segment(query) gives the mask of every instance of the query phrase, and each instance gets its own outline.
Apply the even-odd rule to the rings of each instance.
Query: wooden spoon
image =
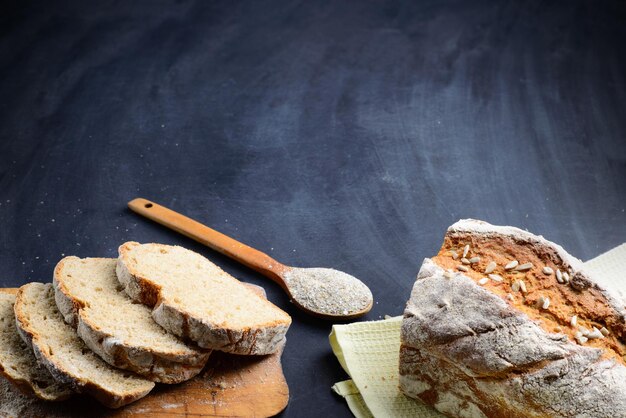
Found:
[[[367,286],[355,277],[336,270],[325,268],[298,268],[285,265],[275,260],[266,254],[233,239],[196,221],[151,201],[141,198],[136,198],[128,203],[128,207],[133,211],[199,242],[257,271],[280,285],[290,296],[294,304],[304,311],[315,316],[332,320],[344,320],[362,316],[371,310],[373,303],[372,293]]]

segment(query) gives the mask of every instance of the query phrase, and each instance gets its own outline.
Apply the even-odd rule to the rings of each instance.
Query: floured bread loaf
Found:
[[[102,360],[86,346],[70,325],[66,324],[55,303],[52,284],[30,283],[21,287],[18,291],[14,308],[17,328],[22,338],[33,350],[38,361],[43,364],[57,381],[71,386],[76,391],[89,394],[108,407],[116,408],[137,400],[148,394],[154,386],[153,382],[139,377],[133,373],[113,368]]]
[[[202,349],[194,345],[186,344],[157,324],[152,318],[150,308],[135,302],[125,293],[116,276],[116,259],[67,257],[59,262],[54,272],[54,282],[56,304],[67,322],[77,328],[77,332],[90,349],[111,365],[133,371],[153,381],[165,383],[177,383],[190,379],[201,371],[208,359],[211,350]]]
[[[495,226],[476,220],[462,220],[449,227],[439,254],[424,261],[406,308],[402,325],[400,357],[400,389],[408,396],[420,399],[450,417],[609,417],[626,416],[626,385],[625,346],[626,324],[624,306],[606,290],[601,288],[582,269],[582,263],[565,252],[561,247],[542,238],[516,228]]]
[[[120,246],[117,268],[118,279],[132,298],[153,308],[152,315],[155,321],[169,331],[181,337],[188,338],[196,342],[202,347],[238,354],[268,354],[278,350],[291,322],[289,315],[251,290],[202,256],[182,247],[157,244],[143,244],[128,242]]]
[[[0,374],[12,383],[25,394],[33,395],[45,400],[52,401],[62,400],[71,396],[73,392],[69,387],[56,381],[47,369],[38,363],[31,348],[22,340],[17,331],[14,312],[15,294],[0,292]]]

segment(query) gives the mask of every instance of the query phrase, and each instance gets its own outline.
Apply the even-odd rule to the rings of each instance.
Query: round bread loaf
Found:
[[[405,310],[402,327],[400,357],[400,390],[409,396],[420,399],[450,417],[607,417],[626,416],[626,367],[624,363],[626,326],[624,303],[608,291],[600,287],[582,268],[582,263],[568,254],[559,246],[540,237],[512,227],[500,227],[473,220],[462,220],[450,227],[438,255],[424,261]]]

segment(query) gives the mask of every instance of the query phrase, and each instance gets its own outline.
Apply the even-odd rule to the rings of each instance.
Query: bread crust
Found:
[[[152,316],[156,322],[170,332],[180,337],[194,341],[201,347],[208,348],[241,355],[262,355],[269,354],[278,351],[291,322],[277,321],[260,328],[245,327],[241,329],[230,329],[220,324],[213,324],[202,318],[196,318],[191,313],[176,306],[163,297],[160,286],[149,279],[144,277],[127,262],[126,257],[132,247],[141,244],[134,242],[128,242],[119,247],[120,256],[118,260],[116,272],[118,279],[130,297],[153,308]]]
[[[155,382],[171,384],[179,383],[191,379],[201,371],[208,360],[211,350],[188,346],[188,350],[166,351],[160,350],[147,346],[132,346],[110,333],[104,331],[98,323],[92,321],[83,311],[83,302],[73,295],[64,282],[63,270],[67,261],[72,259],[79,260],[79,257],[66,257],[57,264],[54,273],[53,284],[55,292],[55,301],[66,322],[74,327],[81,338],[91,350],[112,366],[132,371]]]
[[[38,362],[47,368],[55,380],[70,387],[78,392],[88,394],[96,399],[105,406],[111,408],[117,408],[133,402],[147,395],[153,388],[154,384],[150,385],[146,384],[144,389],[123,394],[112,393],[97,383],[84,379],[76,378],[61,366],[55,362],[50,354],[42,350],[38,341],[39,337],[38,333],[32,330],[29,321],[28,316],[24,310],[23,294],[27,286],[35,285],[52,286],[39,283],[30,283],[21,287],[18,291],[14,309],[16,318],[17,329],[22,339],[33,351]]]
[[[626,416],[626,368],[620,358],[604,349],[577,344],[562,333],[549,331],[500,296],[479,285],[463,271],[450,272],[430,259],[424,259],[405,311],[402,327],[400,357],[400,390],[408,396],[420,399],[447,415],[454,417],[567,417],[586,416],[603,417]],[[605,296],[604,303],[613,310],[614,330],[620,331],[618,319],[623,322],[623,306],[607,291],[598,287],[591,277],[581,269],[581,262],[567,254],[561,247],[535,235],[510,227],[497,227],[479,221],[465,220],[450,227],[447,236],[486,234],[509,237],[524,245],[538,246],[570,267],[576,280],[572,286],[581,290],[593,288]]]
[[[0,366],[0,376],[4,378],[12,384],[16,388],[25,395],[42,399],[48,401],[54,401],[52,402],[62,401],[68,399],[72,396],[73,392],[70,390],[58,396],[51,396],[47,393],[38,389],[30,381],[14,376]]]
[[[73,395],[73,391],[69,388],[57,383],[41,388],[37,381],[27,379],[20,376],[12,370],[7,368],[2,364],[0,364],[0,375],[10,382],[13,385],[21,392],[26,395],[36,397],[48,401],[61,401],[69,398]],[[37,367],[42,369],[37,372],[48,374],[49,382],[40,382],[43,384],[49,384],[53,378],[45,368],[37,363],[37,361],[33,353],[32,363],[32,367]],[[55,390],[52,390],[51,386],[56,386]],[[13,295],[13,306],[15,298]],[[19,335],[19,330],[15,330]]]

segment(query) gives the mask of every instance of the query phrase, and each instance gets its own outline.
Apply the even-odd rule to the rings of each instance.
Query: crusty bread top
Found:
[[[139,297],[143,303],[154,305],[158,299],[175,309],[197,320],[232,330],[247,330],[253,328],[288,326],[291,322],[290,316],[270,302],[256,294],[248,288],[201,255],[181,247],[158,244],[140,244],[136,242],[128,242],[119,247],[120,259],[130,274],[140,281],[143,292]]]
[[[177,359],[183,357],[193,358],[206,355],[206,351],[184,343],[157,324],[152,318],[150,308],[132,301],[124,291],[115,274],[116,259],[104,258],[81,258],[70,256],[60,261],[55,269],[54,280],[57,289],[73,302],[73,306],[63,309],[67,322],[76,325],[79,316],[92,327],[96,328],[100,333],[107,335],[108,344],[115,342],[123,345],[130,350],[139,349],[143,352],[153,353],[165,358]],[[56,304],[59,305],[59,297]]]
[[[45,365],[55,378],[66,381],[79,391],[87,392],[109,407],[118,407],[143,397],[154,387],[154,383],[128,372],[111,367],[88,348],[70,325],[66,324],[55,303],[52,284],[30,283],[21,287],[18,292],[14,309],[18,329],[26,341],[30,342],[39,360]]]
[[[580,261],[567,253],[562,247],[543,238],[517,228],[491,225],[485,222],[470,219],[457,222],[448,229],[444,242],[438,254],[433,260],[438,266],[471,278],[479,285],[499,296],[509,304],[522,312],[548,332],[566,335],[570,341],[590,347],[603,348],[605,356],[613,357],[623,365],[626,354],[626,313],[624,307],[614,295],[597,284],[589,273],[585,272]],[[492,262],[496,264],[492,272],[486,273],[488,265]]]
[[[25,393],[34,395],[42,399],[52,401],[65,399],[72,395],[70,388],[55,381],[47,369],[38,363],[31,348],[21,339],[16,328],[14,311],[15,295],[6,293],[0,292],[0,373]]]
[[[402,323],[400,358],[400,388],[407,395],[417,397],[450,417],[607,417],[626,416],[626,367],[615,357],[607,358],[603,349],[587,344],[580,345],[563,334],[544,330],[544,322],[534,321],[506,298],[501,297],[490,285],[479,286],[471,273],[445,269],[431,259],[425,259],[407,305]]]

